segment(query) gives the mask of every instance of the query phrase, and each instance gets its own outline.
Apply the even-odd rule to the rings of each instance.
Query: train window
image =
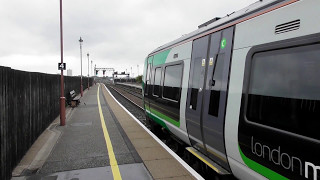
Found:
[[[300,135],[320,140],[320,132],[317,127],[320,127],[320,79],[320,44],[314,44],[305,46],[276,50],[257,53],[252,57],[248,89],[248,94],[246,114],[247,120]]]
[[[201,58],[196,58],[194,62],[193,73],[192,77],[191,94],[190,107],[194,110],[196,110],[197,106],[198,91],[199,91],[201,78],[202,60]]]
[[[147,69],[147,80],[149,81],[151,78],[151,65],[149,62]]]
[[[208,114],[209,114],[213,116],[218,117],[219,108],[220,98],[220,94],[222,82],[223,75],[224,61],[224,54],[219,54],[217,57],[217,58],[214,69],[212,79],[212,87],[210,95],[210,100]]]
[[[176,101],[179,101],[180,99],[181,81],[182,77],[183,65],[181,64],[177,64],[179,65],[174,65],[166,66],[165,69],[165,73],[163,87],[163,97],[166,98]]]
[[[150,77],[150,84],[149,82],[150,85],[154,85],[154,81],[155,69],[152,69]]]
[[[160,85],[161,77],[161,68],[156,68],[155,71],[153,89],[153,95],[159,96]]]
[[[147,68],[146,80],[145,89],[145,93],[147,96],[149,92],[149,88],[151,83],[150,84],[151,74],[151,65],[152,64],[148,63]]]

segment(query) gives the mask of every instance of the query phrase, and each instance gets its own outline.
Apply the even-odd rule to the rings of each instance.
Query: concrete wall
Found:
[[[19,162],[37,138],[59,114],[60,82],[60,75],[55,75],[14,70],[10,68],[0,66],[0,139],[1,149],[0,147],[1,170],[0,179],[10,179],[12,170]],[[65,77],[65,96],[72,90],[76,90],[76,93],[80,93],[80,77]],[[85,90],[87,88],[88,80],[87,78],[83,78],[83,85]],[[90,86],[94,80],[90,77]]]

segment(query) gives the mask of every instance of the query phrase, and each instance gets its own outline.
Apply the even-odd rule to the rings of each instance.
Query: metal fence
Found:
[[[0,179],[10,179],[13,168],[17,165],[34,142],[38,137],[59,114],[60,82],[60,75],[55,75],[14,70],[10,68],[0,66],[0,141],[1,145],[0,152],[1,164],[0,173],[1,171]],[[76,90],[76,93],[80,93],[80,77],[71,77],[65,76],[65,96],[72,90]],[[83,88],[87,89],[88,77],[83,77]],[[91,86],[93,82],[93,78],[89,78],[90,84]]]

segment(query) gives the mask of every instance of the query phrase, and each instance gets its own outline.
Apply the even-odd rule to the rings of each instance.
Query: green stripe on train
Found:
[[[159,53],[155,55],[154,54],[153,62],[153,66],[160,65],[165,63],[169,53],[170,53],[171,49],[164,51]]]
[[[171,123],[172,124],[178,127],[180,127],[180,121],[176,121],[173,119],[157,111],[152,108],[145,106],[148,114],[159,124],[167,129],[167,127],[163,121],[164,120]]]
[[[152,113],[159,117],[160,118],[165,120],[178,127],[180,127],[180,121],[177,121],[159,112],[152,108],[150,108]]]
[[[165,128],[166,130],[170,131],[166,124],[164,123],[166,122],[164,122],[156,116],[151,113],[148,111],[147,112],[148,116],[161,126]]]
[[[248,167],[264,176],[269,179],[283,180],[287,180],[289,179],[283,176],[260,164],[252,160],[245,156],[241,150],[240,146],[238,146],[240,154],[244,162]]]

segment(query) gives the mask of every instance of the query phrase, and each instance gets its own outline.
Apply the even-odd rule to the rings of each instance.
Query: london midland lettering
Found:
[[[268,146],[253,140],[254,139],[252,135],[251,140],[251,147],[252,153],[261,158],[263,158],[269,161],[274,163],[275,165],[282,166],[284,169],[293,171],[294,173],[294,169],[299,169],[299,172],[300,176],[303,176],[303,164],[301,160],[297,157],[291,156],[287,153],[281,152],[281,148],[279,145],[277,149],[272,149]],[[308,179],[309,175],[308,171],[310,167],[311,169],[309,170],[313,170],[313,174],[314,180],[318,179],[317,178],[317,171],[320,170],[320,166],[316,166],[312,163],[306,161],[304,166],[305,173],[304,175],[306,179],[307,177]]]

